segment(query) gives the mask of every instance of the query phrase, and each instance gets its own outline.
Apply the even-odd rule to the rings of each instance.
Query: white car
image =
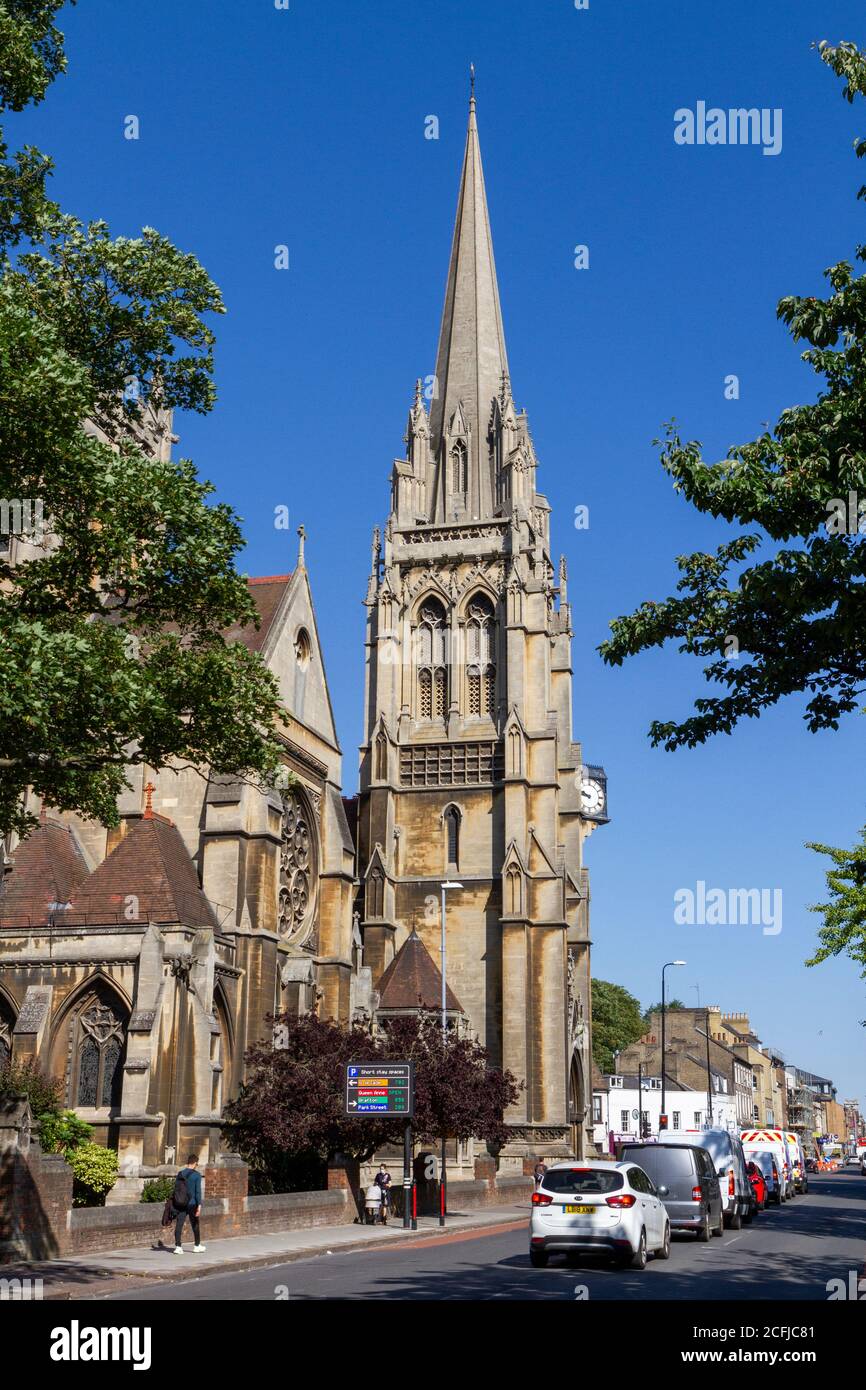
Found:
[[[550,1165],[533,1195],[530,1225],[530,1261],[533,1267],[545,1267],[552,1253],[574,1254],[592,1252],[608,1252],[618,1264],[644,1269],[650,1252],[665,1260],[670,1257],[670,1225],[667,1212],[649,1176],[638,1165],[626,1161],[617,1163],[588,1160],[570,1160]]]

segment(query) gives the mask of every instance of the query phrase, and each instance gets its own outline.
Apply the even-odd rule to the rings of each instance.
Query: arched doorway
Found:
[[[569,1080],[568,1115],[571,1132],[571,1146],[576,1158],[585,1158],[586,1138],[585,1129],[586,1107],[586,1093],[584,1084],[582,1059],[577,1052],[572,1052]]]

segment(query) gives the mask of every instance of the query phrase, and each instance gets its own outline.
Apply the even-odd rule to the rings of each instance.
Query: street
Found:
[[[183,1301],[296,1299],[573,1300],[578,1297],[593,1300],[781,1300],[828,1301],[828,1281],[858,1275],[866,1262],[866,1177],[843,1171],[836,1174],[811,1176],[809,1194],[760,1214],[752,1224],[701,1245],[690,1236],[675,1236],[670,1261],[651,1260],[644,1272],[614,1270],[598,1259],[569,1265],[558,1259],[546,1269],[534,1270],[529,1266],[527,1224],[494,1234],[456,1234],[446,1239],[426,1237],[400,1247],[323,1256],[245,1272],[210,1275],[183,1282]],[[177,1301],[178,1285],[108,1295],[114,1301]]]

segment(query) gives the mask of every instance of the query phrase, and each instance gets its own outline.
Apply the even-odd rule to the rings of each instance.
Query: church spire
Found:
[[[430,414],[431,444],[434,457],[447,467],[440,450],[443,437],[448,433],[455,413],[462,405],[461,433],[468,436],[467,513],[476,515],[489,511],[491,482],[487,436],[493,402],[498,396],[508,367],[477,126],[473,68],[466,144],[436,364],[436,385]],[[437,510],[445,507],[444,487],[437,488]]]

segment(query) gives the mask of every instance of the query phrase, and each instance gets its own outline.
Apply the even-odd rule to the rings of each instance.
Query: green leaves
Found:
[[[83,222],[62,213],[44,194],[51,161],[29,148],[11,158],[0,134],[0,499],[43,512],[49,540],[21,537],[0,553],[0,835],[35,824],[21,806],[28,787],[51,805],[113,823],[127,765],[144,762],[156,769],[178,759],[243,776],[270,779],[278,763],[278,686],[258,655],[223,635],[258,622],[248,587],[234,567],[243,542],[238,519],[228,505],[212,503],[213,486],[199,479],[192,462],[170,460],[172,408],[207,412],[214,404],[212,315],[225,312],[220,293],[198,261],[148,226],[138,238],[112,238],[104,221]],[[62,37],[51,23],[62,0],[0,0],[0,106],[15,110],[40,98],[64,64]]]
[[[621,1051],[647,1031],[647,1025],[638,1000],[622,986],[593,977],[592,984],[592,1038],[593,1058],[600,1070],[607,1073],[614,1072],[614,1052]]]
[[[820,914],[825,921],[818,934],[820,945],[814,956],[805,963],[811,967],[831,957],[844,953],[862,966],[861,975],[866,979],[866,826],[861,830],[859,840],[851,850],[839,849],[811,841],[806,847],[830,858],[833,866],[826,872],[826,884],[830,896],[826,903],[811,905],[809,910]]]
[[[66,60],[63,50],[63,36],[53,23],[53,19],[66,0],[0,0],[0,109],[22,110],[27,104],[41,102],[50,84],[59,73],[65,70]]]

